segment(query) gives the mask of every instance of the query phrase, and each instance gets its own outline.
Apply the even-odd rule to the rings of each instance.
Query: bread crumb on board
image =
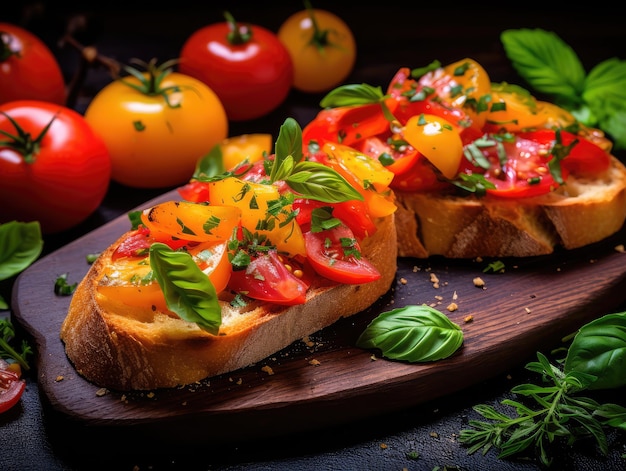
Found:
[[[484,289],[486,289],[485,282],[482,278],[478,277],[473,278],[473,282],[474,286]]]
[[[274,373],[273,369],[270,366],[266,365],[262,367],[261,370],[265,372],[269,375],[273,375]]]
[[[624,244],[619,244],[614,247],[614,249],[615,251],[621,253],[625,253],[626,251]]]

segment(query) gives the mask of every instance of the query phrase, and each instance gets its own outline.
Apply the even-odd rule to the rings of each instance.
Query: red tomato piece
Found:
[[[287,305],[303,304],[306,300],[307,284],[288,270],[275,251],[271,250],[266,254],[254,258],[245,270],[233,270],[228,287],[233,290],[251,298],[276,304]]]
[[[305,232],[305,236],[307,257],[314,270],[320,275],[337,282],[347,284],[359,284],[374,281],[381,277],[380,272],[367,260],[361,257],[360,248],[351,230],[345,224],[319,232]]]
[[[316,141],[320,146],[326,142],[332,142],[352,146],[363,139],[389,131],[390,123],[385,117],[379,103],[363,105],[339,107],[321,110],[318,114],[302,131],[304,151],[311,141]]]
[[[407,143],[398,148],[393,146],[379,137],[375,136],[366,139],[359,144],[357,149],[366,154],[382,162],[388,170],[392,171],[396,176],[404,173],[416,165],[419,159],[423,158],[421,154],[414,148]],[[392,163],[385,159],[393,159]]]
[[[410,68],[401,68],[392,79],[388,88],[388,93],[398,101],[394,115],[403,126],[411,117],[423,114],[432,114],[445,119],[457,128],[462,137],[464,133],[480,132],[480,126],[472,121],[472,117],[460,107],[446,105],[440,101],[440,97],[433,90],[411,78]]]
[[[60,66],[52,52],[42,40],[31,32],[20,27],[9,23],[0,23],[0,103],[4,103],[17,100],[39,100],[54,103],[60,105],[65,105],[67,96],[64,79]]]
[[[460,171],[482,173],[487,180],[495,185],[496,189],[488,189],[487,193],[494,196],[513,198],[531,197],[548,193],[559,185],[554,179],[548,166],[548,162],[552,157],[549,152],[553,144],[549,141],[541,142],[517,136],[512,140],[503,140],[500,145],[497,140],[490,135],[486,135],[486,139],[492,139],[493,145],[487,146],[483,145],[479,147],[482,156],[490,162],[490,168],[486,170],[478,167],[471,167],[470,163],[465,160]],[[567,178],[567,169],[562,168],[562,179]],[[501,151],[506,154],[506,159],[501,163],[500,156]]]
[[[293,83],[294,72],[292,60],[287,49],[274,32],[260,26],[240,24],[230,21],[212,24],[196,30],[184,43],[180,55],[179,71],[203,82],[217,94],[225,108],[228,118],[233,121],[244,121],[261,117],[276,109],[286,98]]]
[[[296,198],[293,204],[293,209],[299,211],[296,220],[304,232],[311,230],[310,229],[312,211],[317,208],[330,207],[333,209],[332,216],[338,218],[352,230],[355,236],[361,240],[366,237],[374,234],[377,229],[367,210],[367,205],[365,201],[354,200],[338,203],[330,204],[308,199]]]
[[[6,369],[0,369],[0,413],[7,411],[15,405],[20,399],[25,389],[26,385],[25,381],[20,379],[18,375],[15,373]]]
[[[189,241],[175,238],[164,238],[158,239],[150,235],[150,231],[144,226],[140,226],[137,230],[132,233],[119,244],[112,255],[112,260],[116,260],[123,257],[148,257],[148,250],[153,243],[157,242],[161,242],[167,245],[172,249],[175,250],[189,244]]]
[[[608,170],[611,164],[609,153],[604,150],[594,143],[581,136],[570,133],[566,131],[560,131],[561,141],[562,145],[569,146],[574,140],[578,140],[578,143],[572,147],[568,155],[561,162],[562,167],[577,175],[597,174]],[[534,131],[518,133],[520,137],[540,142],[546,144],[556,142],[556,132],[548,129]]]
[[[186,201],[198,203],[203,202],[209,201],[209,184],[206,182],[192,181],[184,185],[176,190],[182,198]]]

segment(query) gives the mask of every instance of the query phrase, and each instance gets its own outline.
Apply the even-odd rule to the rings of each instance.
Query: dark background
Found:
[[[147,440],[118,429],[87,429],[49,408],[37,388],[35,370],[27,375],[27,389],[20,404],[0,417],[0,469],[4,471],[23,470],[270,470],[344,469],[429,470],[437,468],[476,470],[541,470],[533,459],[500,461],[493,450],[485,456],[479,453],[469,456],[456,437],[471,418],[478,418],[471,406],[481,403],[494,404],[512,396],[509,391],[514,385],[537,381],[537,377],[528,373],[523,366],[534,358],[520,358],[508,373],[458,393],[401,412],[315,432],[252,443],[231,443],[214,446],[202,442],[197,430],[190,431],[187,447],[179,439]],[[367,6],[351,2],[314,1],[313,6],[334,12],[348,22],[356,37],[358,52],[356,67],[346,82],[386,86],[399,67],[421,67],[438,58],[444,65],[470,56],[483,65],[493,80],[523,85],[504,54],[498,34],[507,28],[541,28],[555,32],[577,52],[587,69],[612,56],[626,60],[626,26],[618,13],[589,4],[584,9],[562,8],[548,11],[540,5],[516,3],[516,8],[500,8],[501,3],[463,4],[436,8],[402,2],[377,2]],[[186,38],[199,27],[223,20],[223,10],[229,10],[238,21],[251,22],[275,31],[286,18],[303,7],[302,2],[201,2],[173,2],[160,6],[153,2],[13,2],[0,8],[0,19],[26,27],[46,41],[61,63],[68,83],[76,74],[80,57],[75,49],[59,41],[72,24],[75,38],[86,45],[94,45],[101,54],[127,64],[131,58],[168,60],[177,56]],[[167,190],[136,190],[113,183],[100,209],[80,226],[64,233],[44,238],[46,254]],[[626,438],[623,433],[609,432],[610,456],[602,457],[591,442],[556,447],[554,469],[585,470],[625,470]],[[293,90],[284,104],[265,118],[230,125],[230,136],[250,132],[268,132],[276,135],[280,125],[290,115],[304,125],[316,114],[322,94],[304,94]],[[105,69],[95,68],[88,70],[74,108],[83,112],[91,97],[111,80]],[[621,404],[622,390],[600,399]],[[112,445],[111,434],[126,439],[127,446]],[[2,284],[2,295],[9,300],[10,286]],[[408,456],[413,451],[419,455],[415,460]]]

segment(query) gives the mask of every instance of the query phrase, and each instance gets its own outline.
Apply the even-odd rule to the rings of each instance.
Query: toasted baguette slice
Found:
[[[623,225],[626,218],[626,167],[616,158],[612,156],[612,165],[608,171],[593,179],[570,176],[565,184],[556,191],[544,196],[520,199],[463,197],[433,193],[412,193],[396,191],[396,222],[399,228],[398,233],[399,256],[425,258],[434,255],[440,255],[451,258],[500,257],[524,257],[551,254],[558,245],[566,249],[578,248],[604,239],[617,232]]]
[[[341,318],[363,311],[389,290],[396,274],[397,240],[393,214],[378,221],[376,233],[360,243],[362,252],[382,275],[377,281],[359,285],[328,284],[315,286],[308,291],[306,304],[286,307],[259,302],[236,310],[227,301],[222,301],[222,325],[217,337],[202,330],[194,323],[186,322],[171,312],[154,311],[151,306],[135,307],[104,296],[97,290],[98,282],[106,265],[110,262],[116,243],[103,252],[76,289],[60,333],[67,355],[79,373],[98,386],[119,390],[141,390],[176,387],[252,365],[298,340],[328,326]]]

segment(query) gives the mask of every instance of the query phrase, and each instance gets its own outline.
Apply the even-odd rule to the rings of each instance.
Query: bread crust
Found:
[[[626,167],[616,157],[611,157],[611,167],[606,173],[593,178],[570,177],[559,190],[543,196],[521,199],[464,197],[433,193],[412,193],[396,191],[396,219],[398,227],[398,256],[421,258],[438,255],[450,258],[502,257],[525,257],[551,254],[558,246],[568,249],[578,248],[604,239],[620,230],[626,219]]]
[[[374,282],[360,285],[341,285],[331,284],[313,287],[308,291],[306,303],[288,307],[259,303],[243,310],[236,310],[227,303],[222,301],[223,322],[219,335],[215,336],[203,331],[195,324],[184,321],[172,313],[155,311],[149,306],[141,307],[131,306],[99,294],[97,287],[98,281],[117,243],[111,245],[97,260],[75,290],[60,332],[67,356],[82,376],[99,386],[117,390],[144,390],[176,387],[249,366],[340,319],[363,311],[389,290],[396,274],[397,244],[396,226],[392,215],[377,221],[377,233],[361,242],[361,251],[381,273],[381,278]]]

